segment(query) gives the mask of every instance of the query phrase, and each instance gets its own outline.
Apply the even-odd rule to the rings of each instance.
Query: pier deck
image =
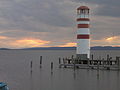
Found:
[[[103,60],[99,59],[101,60],[97,59],[99,60],[92,60],[94,59],[88,60],[90,59],[86,60],[82,60],[75,58],[67,59],[69,58],[63,59],[63,63],[62,64],[60,60],[62,59],[59,59],[59,67],[62,68],[62,67],[65,68],[69,68],[84,69],[90,69],[105,70],[120,70],[120,57],[116,57],[116,60],[112,60],[111,56],[110,58],[107,58],[107,60],[101,59]]]

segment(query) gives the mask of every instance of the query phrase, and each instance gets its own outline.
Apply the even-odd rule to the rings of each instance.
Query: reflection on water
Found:
[[[32,71],[30,71],[30,90],[34,90],[33,87],[34,89],[33,85],[34,86],[33,82]]]
[[[76,78],[76,72],[74,70],[73,75],[74,81]]]
[[[120,90],[120,72],[118,71],[106,71],[108,70],[103,71],[99,70],[79,69],[63,68],[58,68],[59,62],[58,58],[60,57],[63,58],[67,56],[70,57],[73,55],[75,55],[75,51],[73,50],[52,50],[6,50],[2,50],[0,53],[0,81],[8,82],[7,83],[11,90]],[[91,51],[92,54],[94,54],[94,58],[104,57],[108,54],[115,58],[115,56],[119,56],[120,51]],[[42,64],[41,67],[39,62],[40,62],[39,58],[41,56],[43,56],[43,58]],[[55,63],[51,70],[51,62]],[[32,60],[32,67],[31,69],[30,63]]]

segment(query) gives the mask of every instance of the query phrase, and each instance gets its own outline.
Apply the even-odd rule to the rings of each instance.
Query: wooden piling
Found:
[[[33,64],[32,66],[33,62],[31,60],[30,65],[31,71],[30,71],[32,75],[32,68]]]
[[[63,64],[65,64],[65,59],[63,57]]]
[[[42,56],[40,56],[40,66],[42,63]]]
[[[90,60],[88,58],[88,64],[87,62],[89,68],[90,64]]]
[[[109,65],[109,54],[107,54],[107,65]]]
[[[30,65],[31,69],[32,67],[33,62],[31,60]]]
[[[51,75],[53,75],[53,62],[51,62]]]
[[[53,70],[53,62],[51,62],[51,70]]]
[[[75,64],[76,59],[74,59],[74,72],[76,68],[76,64],[75,66],[76,62]]]
[[[120,68],[120,57],[118,57],[118,71]]]
[[[97,70],[99,70],[99,60],[97,60]]]
[[[91,56],[91,65],[95,64],[94,63],[93,60],[94,58],[93,53]]]
[[[103,69],[104,67],[104,63],[105,65],[104,59],[103,57],[102,61]]]
[[[93,53],[91,56],[92,61],[94,58]]]
[[[109,57],[109,65],[112,65],[112,61],[111,63],[112,57]]]
[[[107,54],[107,61],[109,58],[109,54]]]
[[[61,58],[59,58],[59,64],[61,64]]]
[[[72,55],[71,58],[72,60],[74,57],[74,55]]]
[[[116,59],[115,64],[118,65],[118,60],[117,62],[118,58],[116,55]]]
[[[120,68],[120,57],[116,57],[117,64],[118,68],[119,71]]]
[[[59,68],[61,68],[61,58],[59,58]]]
[[[42,66],[42,56],[40,56],[40,69]]]

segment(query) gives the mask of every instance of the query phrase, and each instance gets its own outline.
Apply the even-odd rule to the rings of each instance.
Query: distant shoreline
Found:
[[[0,48],[0,50],[76,50],[76,47],[35,47],[31,48],[27,48],[15,49],[4,48]],[[91,47],[90,50],[120,50],[120,47],[115,47],[107,46],[101,47],[103,46],[93,46],[95,47]]]

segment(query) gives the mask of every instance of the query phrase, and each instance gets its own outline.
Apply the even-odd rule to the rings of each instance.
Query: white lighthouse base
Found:
[[[76,57],[82,60],[88,60],[90,57],[90,40],[88,39],[77,39],[77,44],[76,53]]]
[[[76,57],[81,60],[88,60],[88,54],[77,54]]]

